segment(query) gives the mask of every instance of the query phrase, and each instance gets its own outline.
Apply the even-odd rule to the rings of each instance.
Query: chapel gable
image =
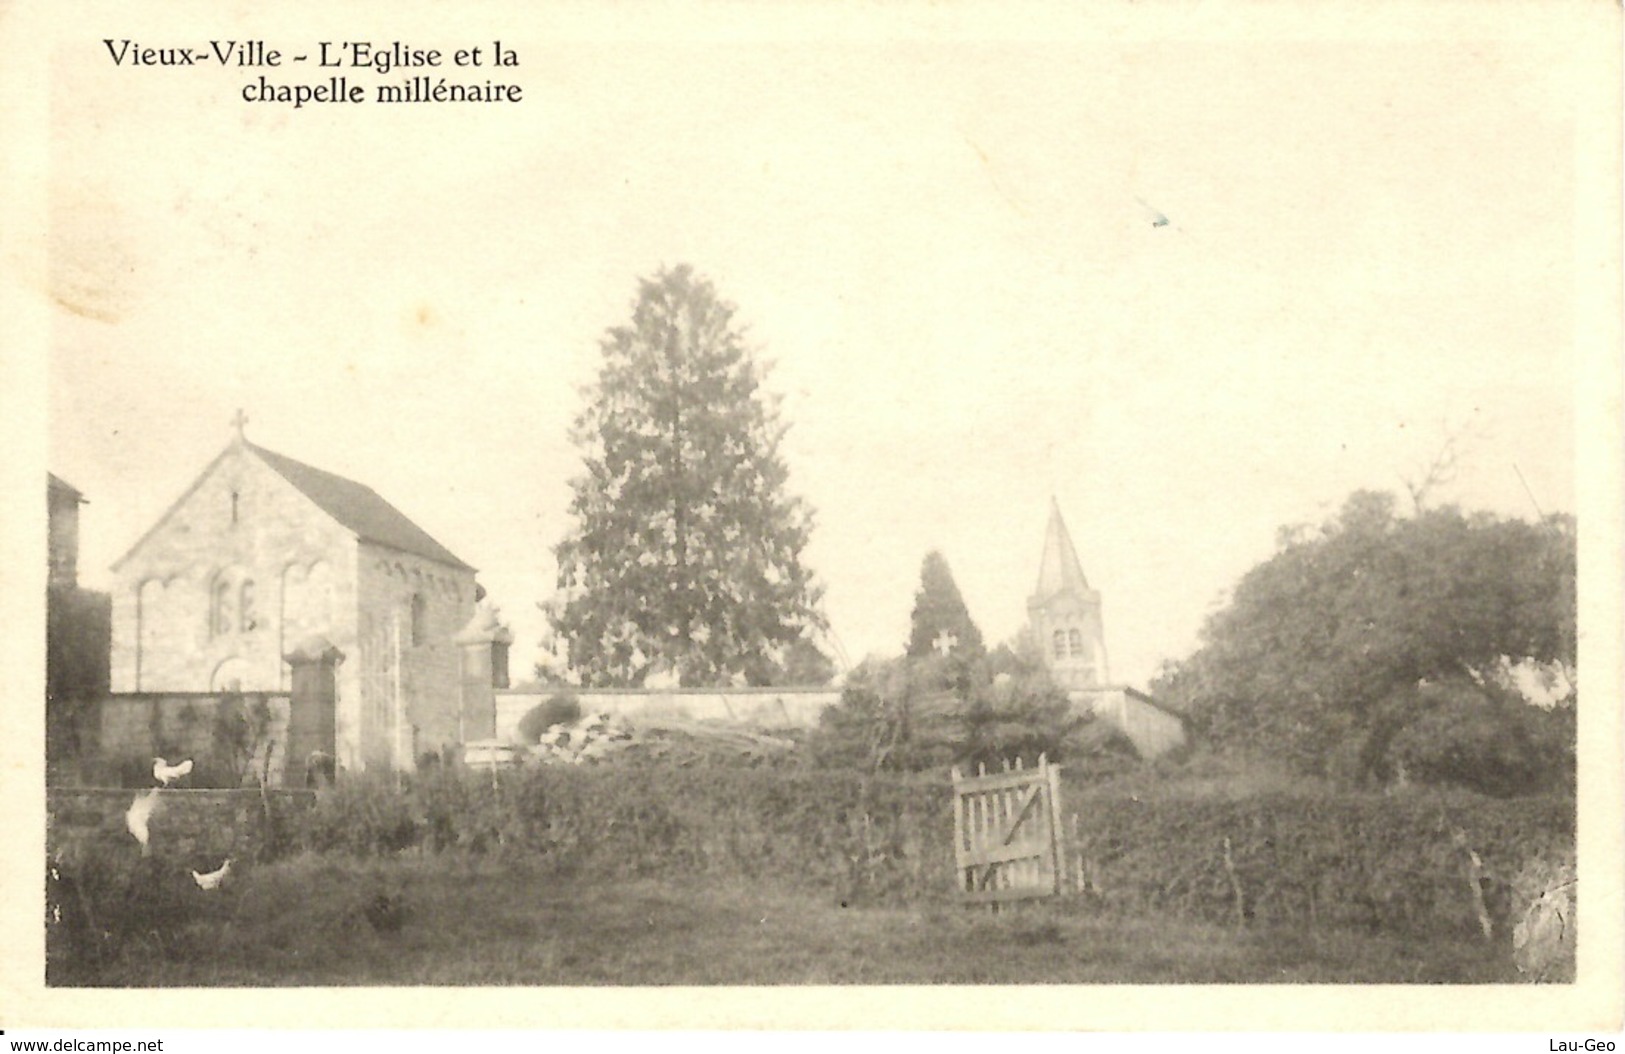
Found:
[[[355,546],[345,530],[256,455],[255,449],[238,437],[211,462],[187,490],[115,565],[113,683],[117,691],[277,690],[287,685],[281,657],[292,640],[290,628],[303,635],[334,630],[335,605],[326,603],[326,625],[283,624],[288,600],[301,615],[314,603],[301,595],[312,568],[334,567]],[[291,579],[298,587],[291,597],[284,587]],[[330,581],[317,581],[318,590],[328,591]]]

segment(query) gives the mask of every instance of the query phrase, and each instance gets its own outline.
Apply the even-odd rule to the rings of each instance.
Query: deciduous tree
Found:
[[[1575,533],[1572,518],[1550,515],[1537,524],[1442,506],[1401,519],[1390,495],[1358,491],[1323,528],[1282,531],[1276,553],[1241,578],[1228,605],[1209,618],[1195,654],[1166,668],[1153,685],[1154,695],[1184,709],[1221,746],[1267,752],[1287,758],[1304,770],[1365,779],[1392,775],[1394,744],[1402,732],[1426,714],[1437,729],[1441,713],[1459,712],[1463,699],[1478,699],[1490,721],[1511,695],[1499,669],[1525,661],[1573,670],[1575,658]],[[1501,722],[1510,735],[1528,715],[1514,710],[1518,722]],[[1449,707],[1440,704],[1440,686],[1449,686]],[[1451,768],[1436,758],[1435,772]]]

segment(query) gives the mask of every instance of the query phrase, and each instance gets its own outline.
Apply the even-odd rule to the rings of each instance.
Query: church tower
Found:
[[[1043,651],[1047,665],[1057,685],[1066,690],[1093,688],[1109,683],[1099,592],[1089,587],[1057,503],[1052,499],[1051,515],[1047,527],[1036,590],[1028,601],[1029,623],[1036,641]]]

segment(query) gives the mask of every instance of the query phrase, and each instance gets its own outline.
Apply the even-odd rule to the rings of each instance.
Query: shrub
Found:
[[[536,744],[543,733],[555,725],[572,724],[580,720],[582,711],[579,701],[573,694],[560,693],[552,696],[524,714],[518,724],[518,731],[523,741],[530,744]]]
[[[233,788],[256,782],[270,757],[270,731],[273,719],[269,701],[262,695],[246,696],[240,693],[231,693],[222,698],[214,711],[211,729],[211,750],[207,757],[199,759],[192,780],[194,786]]]
[[[1045,671],[1020,668],[999,675],[989,685],[981,686],[961,715],[963,732],[958,744],[957,760],[966,765],[986,764],[989,768],[1005,761],[1035,763],[1041,754],[1052,760],[1062,760],[1084,753],[1104,755],[1120,749],[1123,738],[1115,736],[1102,725],[1096,729],[1094,717],[1074,715],[1068,698],[1051,680]],[[1128,757],[1134,757],[1132,744],[1128,746]],[[1084,736],[1085,728],[1096,734]]]
[[[358,774],[318,791],[314,805],[303,817],[301,831],[304,848],[316,851],[339,851],[362,855],[396,852],[420,843],[421,835],[412,800],[398,789],[395,777]]]
[[[941,770],[953,763],[971,768],[1019,759],[1034,764],[1041,754],[1055,760],[1088,758],[1116,769],[1136,758],[1131,745],[1115,743],[1099,729],[1090,729],[1093,717],[1076,713],[1064,692],[1055,685],[1039,658],[1002,646],[989,655],[961,654],[866,660],[850,673],[838,704],[825,710],[807,745],[822,765],[895,773]]]

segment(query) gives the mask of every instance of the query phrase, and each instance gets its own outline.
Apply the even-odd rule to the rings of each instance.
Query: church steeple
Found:
[[[1089,587],[1056,499],[1052,497],[1051,510],[1044,543],[1038,580],[1033,598],[1041,600],[1063,592],[1086,593]]]
[[[1102,686],[1109,680],[1101,614],[1100,592],[1090,588],[1056,500],[1052,499],[1036,589],[1028,602],[1029,622],[1036,641],[1057,684],[1066,690]]]

